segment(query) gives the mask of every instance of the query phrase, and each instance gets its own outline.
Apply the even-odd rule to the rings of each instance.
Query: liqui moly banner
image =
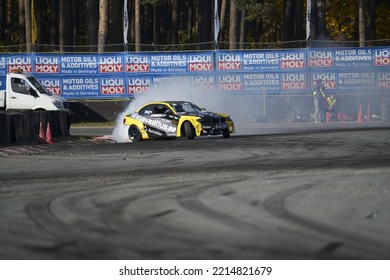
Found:
[[[390,89],[390,73],[386,72],[373,72],[369,70],[362,69],[348,70],[344,69],[339,71],[330,71],[314,72],[310,74],[310,81],[311,89],[313,89],[317,81],[317,80],[321,79],[323,81],[325,88],[327,92],[350,92],[357,91],[355,92],[368,91],[377,91],[379,92]]]
[[[151,76],[130,76],[126,78],[127,89],[127,93],[130,95],[136,95],[145,92],[152,86],[153,82],[152,79],[154,78]]]
[[[377,73],[376,78],[376,88],[380,90],[390,90],[390,73],[388,70],[387,72],[383,72]]]
[[[276,93],[280,92],[281,88],[281,74],[277,72],[268,72],[266,73],[247,73],[243,74],[243,87],[245,92],[260,93],[262,94],[267,93]]]
[[[335,65],[335,56],[333,50],[325,49],[327,50],[308,50],[308,67],[313,68],[333,68]]]
[[[60,66],[60,74],[75,75],[89,75],[98,73],[98,55],[87,55],[77,54],[73,55],[69,54],[59,56]]]
[[[264,51],[260,52],[246,52],[242,53],[243,65],[243,69],[247,70],[248,71],[263,71],[268,70],[266,71],[278,70],[279,68],[280,58],[280,54],[279,52],[271,51]]]
[[[98,74],[98,55],[79,54],[71,55],[73,54],[60,55],[60,74],[66,74],[83,75]]]
[[[125,66],[123,70],[127,73],[149,73],[150,71],[150,57],[149,55],[137,54],[129,54],[124,57]]]
[[[232,94],[279,94],[284,93],[305,94],[312,90],[317,80],[322,79],[328,92],[348,92],[383,93],[390,92],[390,46],[371,48],[342,48],[279,50],[182,52],[143,53],[72,54],[8,54],[0,55],[0,88],[5,89],[5,74],[20,70],[35,75],[51,93],[71,99],[76,98],[129,98],[147,91],[151,87],[161,87],[169,83],[185,83],[192,87],[199,87],[203,90],[217,90]]]
[[[0,56],[0,74],[1,76],[6,75],[7,71],[8,73],[7,64],[7,56]]]
[[[60,57],[58,56],[51,56],[35,55],[33,58],[33,65],[34,73],[37,74],[59,74],[60,72]]]
[[[271,51],[229,52],[226,51],[218,52],[216,58],[217,71],[235,72],[242,71],[249,71],[247,72],[258,71],[295,70],[303,70],[307,68],[306,50],[290,50],[286,51]]]
[[[284,92],[305,92],[307,89],[307,73],[280,73],[276,72],[264,73],[245,73],[241,74],[235,73],[217,74],[217,86],[218,90],[229,93],[260,94],[272,94]]]
[[[65,77],[61,79],[62,89],[62,97],[73,99],[74,98],[84,98],[101,97],[100,93],[99,84],[99,78],[92,76],[84,76],[80,77]]]
[[[164,74],[171,73],[190,73],[213,72],[213,52],[209,52],[207,53],[185,53],[179,54],[175,53],[159,54],[130,54],[125,57],[126,66],[125,71],[129,73],[160,73]]]
[[[373,50],[373,65],[379,67],[390,67],[390,47],[386,47],[388,48],[381,48]]]
[[[194,87],[200,89],[204,91],[215,89],[216,84],[214,75],[202,75],[147,75],[127,76],[126,81],[127,95],[135,95],[140,94],[147,91],[151,87],[163,87],[174,83],[183,85],[188,86],[192,89]]]
[[[369,67],[373,66],[373,62],[372,49],[364,48],[353,48],[349,49],[338,49],[334,50],[335,62],[335,67],[345,68],[354,67]]]
[[[54,95],[59,95],[59,96],[63,95],[62,88],[63,90],[61,78],[44,77],[40,77],[38,80],[46,89],[46,90]]]
[[[390,48],[346,48],[344,49],[328,49],[308,50],[308,66],[312,68],[364,68],[371,67],[390,66]]]
[[[99,82],[100,95],[102,96],[111,97],[124,97],[126,93],[125,88],[125,79],[122,77],[111,76],[113,77],[105,77],[100,79]]]
[[[284,70],[288,71],[293,70],[305,70],[307,67],[306,51],[292,51],[288,50],[290,51],[285,51],[281,53],[280,64],[280,70]]]
[[[100,55],[98,58],[98,69],[100,74],[113,74],[117,73],[119,74],[124,72],[123,62],[124,58],[123,55],[119,54],[103,54],[105,55]]]
[[[132,54],[126,54],[124,58],[125,64],[125,73],[142,73],[165,74],[178,74],[189,73],[194,74],[214,71],[214,52],[201,52],[199,53],[174,53]]]
[[[32,57],[26,54],[27,55],[12,55],[7,57],[7,72],[13,72],[17,71],[21,69],[24,72],[28,73],[32,73],[33,72],[32,61]]]

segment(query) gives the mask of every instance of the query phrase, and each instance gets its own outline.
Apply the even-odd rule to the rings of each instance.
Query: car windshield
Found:
[[[52,94],[48,92],[45,87],[42,86],[35,78],[36,77],[28,77],[29,82],[34,85],[34,86],[40,93],[45,94],[51,95]]]
[[[196,113],[204,111],[202,108],[192,103],[188,102],[182,102],[180,103],[171,103],[171,105],[175,110],[178,114],[191,113]]]

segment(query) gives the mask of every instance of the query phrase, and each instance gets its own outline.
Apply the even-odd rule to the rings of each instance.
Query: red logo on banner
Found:
[[[122,72],[123,68],[122,64],[103,64],[99,65],[99,72],[103,73],[118,72]]]
[[[101,89],[101,94],[123,94],[125,93],[125,89],[124,86],[102,86]]]
[[[281,68],[284,69],[301,69],[305,68],[305,64],[304,60],[287,60],[283,61],[282,59],[281,64]]]
[[[223,83],[225,84],[220,84],[220,88],[225,91],[242,91],[242,84],[240,83]]]
[[[37,73],[58,73],[60,72],[59,65],[55,65],[41,64],[35,64],[34,67],[34,72]]]
[[[133,63],[131,64],[126,64],[126,72],[148,72],[150,71],[149,66],[149,64],[139,63],[137,64]]]
[[[390,73],[382,73],[378,74],[378,88],[383,89],[390,89]]]
[[[99,72],[103,73],[116,72],[121,72],[123,71],[122,58],[120,57],[101,57],[99,60]]]
[[[241,70],[242,68],[242,63],[240,62],[219,62],[218,65],[218,70]]]
[[[282,90],[302,90],[306,89],[306,85],[305,76],[302,74],[283,74],[282,79]]]
[[[59,73],[60,71],[59,61],[58,57],[42,57],[38,56],[35,58],[34,71],[37,73]]]
[[[211,71],[212,69],[212,63],[189,63],[188,68],[189,71]]]
[[[121,79],[102,79],[101,84],[100,94],[124,94],[125,92],[124,81]]]
[[[306,89],[306,83],[304,82],[282,82],[282,90],[302,90]]]
[[[220,86],[221,89],[227,91],[242,91],[243,87],[240,76],[232,75],[228,76],[220,76],[218,79]]]
[[[48,91],[53,94],[56,95],[61,95],[61,87],[45,87],[47,90]]]
[[[322,59],[310,59],[309,62],[309,66],[312,67],[330,67],[334,66],[334,59],[332,58],[324,58]]]
[[[15,65],[10,65],[9,63],[8,68],[8,72],[15,72],[20,70],[21,68],[23,72],[31,73],[32,71],[32,65],[30,64],[25,64],[19,65],[21,64]]]
[[[284,55],[283,54],[281,61],[281,68],[284,69],[301,69],[305,68],[305,63],[304,54],[302,53],[288,53]]]
[[[390,57],[378,57],[374,58],[374,65],[377,66],[390,66]]]
[[[149,86],[143,86],[129,85],[128,88],[128,93],[131,94],[135,94],[142,93],[148,90]]]

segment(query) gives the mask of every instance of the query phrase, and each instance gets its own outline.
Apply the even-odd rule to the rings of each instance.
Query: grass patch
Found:
[[[105,122],[80,122],[72,123],[71,126],[76,127],[96,127],[115,126],[115,121],[109,121]]]

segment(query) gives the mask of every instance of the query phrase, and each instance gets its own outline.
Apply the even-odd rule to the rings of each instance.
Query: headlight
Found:
[[[58,101],[54,101],[52,102],[57,109],[62,109],[63,107],[62,102]]]

